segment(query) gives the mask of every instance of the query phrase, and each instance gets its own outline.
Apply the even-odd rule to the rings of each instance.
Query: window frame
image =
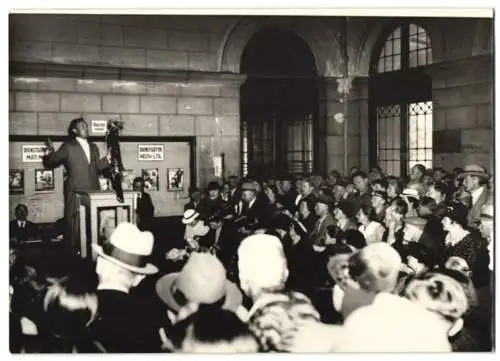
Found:
[[[372,50],[370,66],[369,83],[369,162],[370,169],[378,164],[378,126],[377,107],[387,105],[400,105],[401,135],[400,176],[407,176],[409,169],[409,112],[408,105],[414,103],[432,101],[432,79],[426,72],[426,65],[410,67],[409,58],[409,30],[410,24],[414,24],[424,29],[430,41],[428,30],[417,21],[407,20],[392,21],[385,27]],[[378,65],[380,56],[387,40],[398,27],[401,27],[401,62],[399,70],[378,73]]]

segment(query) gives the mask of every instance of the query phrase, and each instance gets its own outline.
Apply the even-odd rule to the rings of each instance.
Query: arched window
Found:
[[[423,67],[432,63],[432,49],[429,36],[423,27],[410,23],[399,23],[386,29],[378,44],[373,49],[370,73],[370,166],[377,164],[388,174],[397,175],[406,175],[413,165],[421,163],[427,167],[432,167],[432,142],[433,122],[432,85],[430,77],[424,72]]]

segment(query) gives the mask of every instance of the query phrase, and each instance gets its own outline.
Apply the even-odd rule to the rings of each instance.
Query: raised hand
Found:
[[[45,146],[44,155],[46,156],[50,154],[54,151],[54,147],[52,142],[50,138],[48,138],[45,143],[46,148]]]

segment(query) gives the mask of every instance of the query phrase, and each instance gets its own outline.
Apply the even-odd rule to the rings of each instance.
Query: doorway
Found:
[[[258,179],[284,173],[303,175],[317,171],[317,148],[320,136],[316,130],[318,125],[319,103],[318,97],[320,81],[317,72],[314,56],[305,41],[293,32],[278,28],[265,28],[254,35],[244,49],[241,60],[241,72],[247,75],[247,80],[241,89],[241,103],[242,171],[244,176],[250,176]]]

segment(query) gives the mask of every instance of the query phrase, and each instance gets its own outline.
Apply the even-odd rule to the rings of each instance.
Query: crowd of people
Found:
[[[407,177],[387,176],[376,166],[368,174],[356,168],[344,176],[334,170],[326,176],[315,174],[304,177],[282,175],[266,179],[230,177],[223,185],[212,181],[205,190],[193,189],[181,222],[185,225],[184,247],[170,249],[164,256],[168,262],[178,265],[179,272],[168,272],[150,262],[156,240],[152,234],[126,222],[119,224],[104,244],[95,247],[97,260],[62,278],[48,279],[23,260],[15,247],[11,248],[11,351],[16,352],[142,352],[232,353],[272,352],[461,352],[491,351],[494,343],[493,314],[493,179],[482,166],[470,165],[452,172],[415,165]]]

